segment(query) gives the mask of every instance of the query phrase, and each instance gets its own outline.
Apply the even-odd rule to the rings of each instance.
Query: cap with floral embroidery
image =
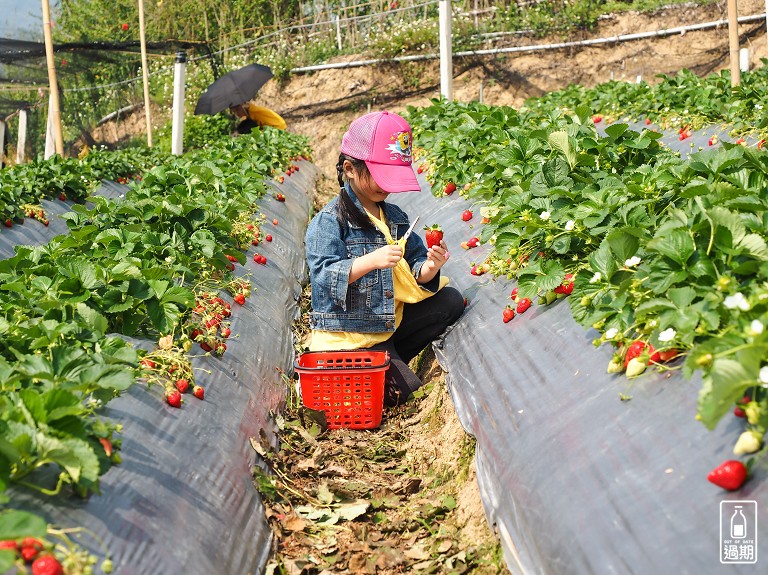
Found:
[[[375,182],[386,192],[420,191],[420,186],[412,168],[412,131],[410,125],[400,115],[384,111],[367,114],[353,121],[342,139],[341,152],[347,155],[365,162]]]

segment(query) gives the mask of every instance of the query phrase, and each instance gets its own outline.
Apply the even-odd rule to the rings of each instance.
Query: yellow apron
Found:
[[[318,351],[341,350],[367,348],[387,340],[392,336],[392,332],[361,333],[353,332],[332,332],[315,330],[311,333],[309,345],[310,351]],[[405,258],[401,258],[393,269],[393,279],[395,310],[395,330],[399,325],[402,319],[404,303],[417,303],[437,293],[426,290],[418,284]],[[384,213],[380,211],[379,219],[371,217],[371,220],[384,235],[390,245],[396,243],[404,249],[405,240],[401,238],[395,242],[384,219]],[[449,283],[449,279],[441,275],[438,291]]]

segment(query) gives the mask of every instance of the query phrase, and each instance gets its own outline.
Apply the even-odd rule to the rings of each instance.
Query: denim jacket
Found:
[[[310,325],[312,329],[323,331],[369,333],[394,332],[395,316],[393,270],[389,268],[373,270],[349,285],[349,276],[353,260],[386,245],[386,238],[378,229],[365,230],[350,223],[341,225],[337,216],[338,197],[332,200],[313,218],[308,227],[305,240],[311,287],[312,311],[310,315]],[[427,258],[427,249],[415,229],[405,245],[404,257],[416,277]],[[393,239],[399,239],[405,233],[409,225],[407,214],[397,206],[384,202],[382,208]],[[421,286],[434,293],[439,288],[440,272],[434,278]],[[365,210],[347,184],[348,193],[359,210]]]

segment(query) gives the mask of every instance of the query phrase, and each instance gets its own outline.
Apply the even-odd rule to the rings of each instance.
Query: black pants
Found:
[[[442,334],[448,326],[454,323],[464,312],[464,297],[457,289],[447,286],[434,295],[420,302],[404,306],[402,321],[390,339],[371,348],[375,350],[387,350],[390,355],[390,365],[385,376],[385,390],[384,405],[390,407],[403,403],[423,384],[415,373],[408,368],[408,363],[428,345]]]

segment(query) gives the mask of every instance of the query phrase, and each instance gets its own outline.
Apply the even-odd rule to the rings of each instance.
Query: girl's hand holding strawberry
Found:
[[[422,265],[418,280],[419,283],[424,283],[429,281],[434,278],[437,273],[450,257],[447,247],[443,239],[439,243],[428,248],[427,253],[427,261]]]

